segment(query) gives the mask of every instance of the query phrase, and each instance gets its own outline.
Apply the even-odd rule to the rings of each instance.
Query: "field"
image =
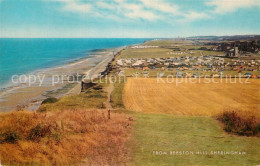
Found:
[[[136,145],[134,149],[132,160],[132,165],[143,165],[147,166],[162,165],[225,165],[259,165],[260,161],[259,155],[260,151],[260,142],[259,138],[253,137],[242,137],[230,135],[225,133],[217,121],[209,117],[193,117],[155,114],[140,113],[136,113],[135,117],[137,121],[134,129],[134,133]],[[214,152],[219,151],[232,152],[246,152],[246,155],[234,155],[228,154],[224,155],[218,154],[211,155],[212,150]],[[170,155],[171,150],[179,152],[188,151],[190,154],[182,154]],[[162,152],[165,154],[158,155],[154,154],[154,151]],[[196,154],[196,152],[201,152],[201,154]]]
[[[124,92],[124,104],[127,109],[150,113],[164,113],[178,115],[186,115],[201,116],[199,115],[212,116],[216,115],[226,110],[244,110],[245,112],[248,110],[252,111],[259,116],[260,100],[260,80],[254,79],[250,79],[248,84],[242,83],[232,83],[224,81],[221,83],[206,83],[205,80],[201,79],[201,83],[196,83],[186,82],[176,84],[176,78],[173,83],[169,83],[161,81],[158,84],[156,78],[137,78],[139,79],[132,78],[128,78]],[[215,78],[214,81],[221,81]],[[242,82],[246,82],[245,78]],[[179,83],[182,80],[178,79]]]
[[[192,56],[211,55],[219,55],[224,54],[221,52],[212,51],[198,50],[192,50],[193,53],[191,54],[189,50],[187,50],[185,49],[192,48],[197,49],[197,47],[195,46],[190,46],[187,48],[184,47],[186,46],[181,46],[179,47],[183,49],[180,51],[175,51],[171,48],[145,48],[141,49],[137,48],[128,48],[122,51],[122,54],[117,58],[162,58],[175,57],[188,56]],[[186,52],[182,54],[177,54],[181,52]],[[183,47],[185,48],[182,48]]]
[[[187,44],[189,45],[194,43],[193,41],[189,40],[151,40],[153,41],[148,41],[143,44],[145,45],[160,46],[166,46],[170,47],[168,46],[173,46],[181,44],[184,45],[182,44]]]
[[[122,51],[122,58],[157,58],[172,57],[172,55],[166,53],[173,51],[171,49],[161,48],[151,48],[137,49],[127,48],[126,50]]]
[[[132,141],[133,149],[132,165],[233,165],[255,165],[259,164],[260,143],[259,138],[232,135],[225,132],[221,123],[210,116],[215,116],[225,110],[233,110],[238,111],[244,117],[256,116],[258,121],[260,117],[259,110],[260,97],[259,88],[260,81],[255,79],[250,80],[251,84],[238,84],[225,83],[219,84],[193,83],[173,84],[161,83],[157,84],[156,78],[127,78],[123,94],[123,100],[126,109],[135,110],[134,116],[136,120],[134,127],[133,137]],[[244,154],[229,154],[235,152]]]

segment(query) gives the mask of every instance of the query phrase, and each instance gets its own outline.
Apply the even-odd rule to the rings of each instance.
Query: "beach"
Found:
[[[109,62],[113,59],[114,55],[122,49],[122,47],[119,48],[99,50],[93,51],[90,56],[81,59],[64,65],[52,68],[40,70],[41,71],[34,72],[35,78],[40,77],[45,79],[34,80],[32,84],[32,82],[27,82],[16,86],[10,89],[0,92],[0,108],[1,112],[7,112],[22,109],[26,109],[32,111],[37,110],[41,104],[43,100],[50,97],[59,98],[68,95],[79,94],[81,90],[81,84],[82,74],[92,79],[97,78],[101,72],[105,70]],[[31,73],[28,77],[32,75]]]

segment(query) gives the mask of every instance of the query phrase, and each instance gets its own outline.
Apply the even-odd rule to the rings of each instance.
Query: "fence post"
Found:
[[[108,111],[108,119],[110,119],[110,108]]]

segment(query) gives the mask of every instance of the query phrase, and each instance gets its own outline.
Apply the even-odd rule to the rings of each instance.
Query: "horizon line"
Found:
[[[186,36],[168,37],[0,37],[0,39],[170,39],[183,38],[200,37],[210,37],[208,36],[217,37],[221,37],[230,36],[228,37],[235,36],[260,36],[260,34],[235,34],[233,35],[202,35],[190,36]]]
[[[202,35],[190,36],[186,36],[168,37],[0,37],[0,39],[173,39],[184,38],[201,37],[224,37],[229,36],[227,37],[238,36],[260,36],[260,34],[236,34],[232,35]]]

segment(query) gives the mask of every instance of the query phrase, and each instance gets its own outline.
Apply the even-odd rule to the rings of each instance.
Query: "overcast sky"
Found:
[[[260,34],[260,0],[0,0],[0,37],[133,37],[137,37],[141,38],[146,37],[150,38],[207,35],[225,35],[248,34]]]

